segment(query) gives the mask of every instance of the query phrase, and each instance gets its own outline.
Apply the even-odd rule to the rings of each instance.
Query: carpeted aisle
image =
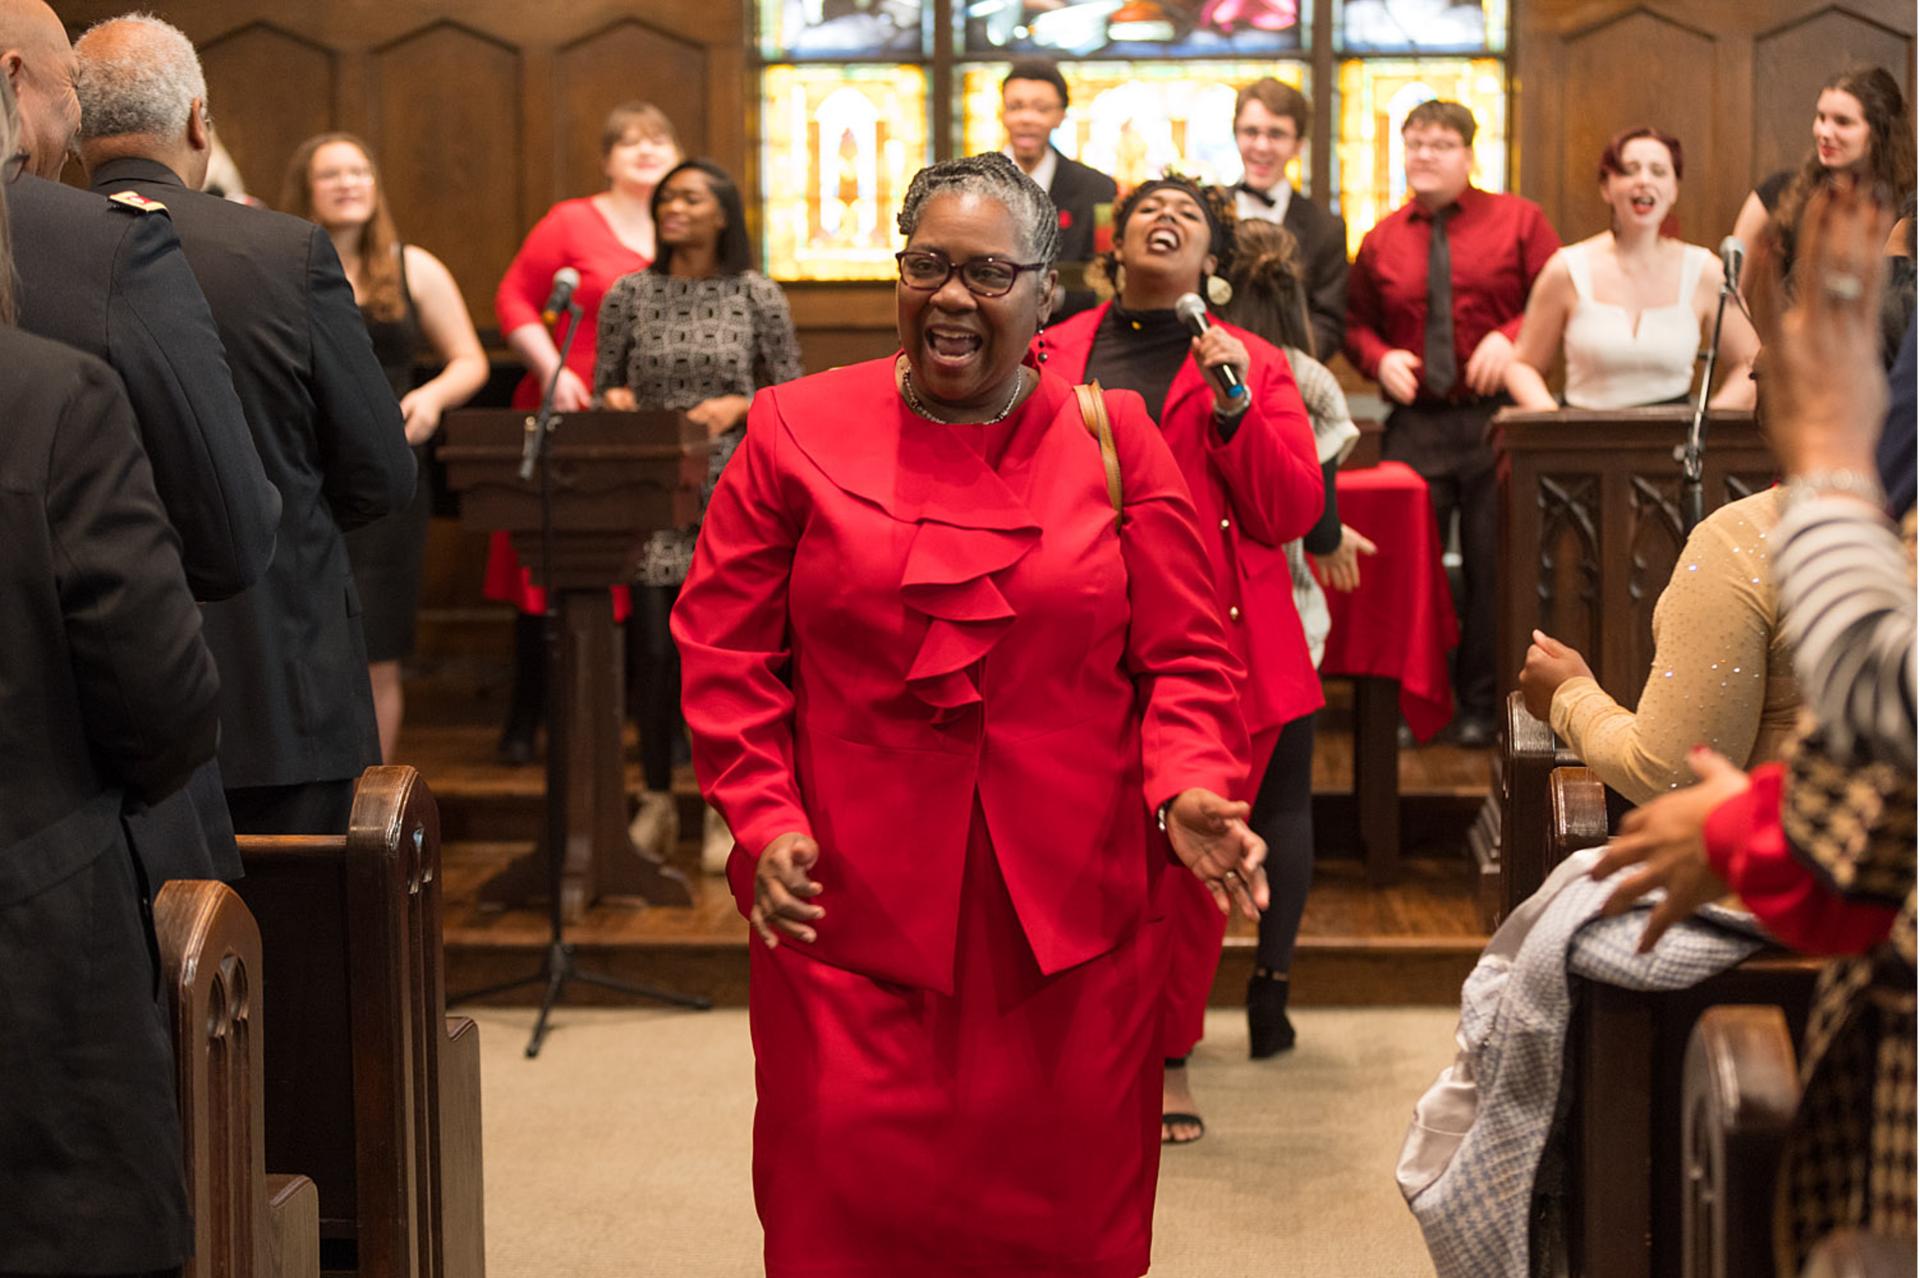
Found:
[[[735,1008],[708,1013],[587,1009],[563,1011],[538,1061],[522,1056],[531,1010],[478,1010],[482,1033],[489,1278],[630,1278],[742,1278],[759,1272],[759,1233],[749,1178],[753,1067],[744,1012]],[[1155,1278],[1394,1278],[1431,1273],[1415,1227],[1396,1191],[1391,1172],[1412,1102],[1451,1055],[1454,1013],[1443,1009],[1302,1009],[1299,1049],[1271,1063],[1246,1061],[1244,1020],[1229,1010],[1209,1013],[1209,1038],[1195,1058],[1194,1086],[1210,1123],[1207,1138],[1192,1147],[1165,1151],[1156,1226]]]

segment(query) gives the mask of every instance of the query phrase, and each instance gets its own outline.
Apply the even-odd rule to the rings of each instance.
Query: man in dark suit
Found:
[[[1113,179],[1060,153],[1049,140],[1064,119],[1068,105],[1067,84],[1056,66],[1046,60],[1015,62],[1002,82],[1002,122],[1008,137],[1007,155],[1051,197],[1060,215],[1060,247],[1058,259],[1064,270],[1091,263],[1096,255],[1094,236],[1097,206],[1111,206],[1118,192]],[[1064,298],[1057,297],[1051,318],[1057,321],[1092,306],[1097,299],[1089,288],[1067,288]]]
[[[271,559],[281,511],[280,496],[264,472],[229,372],[217,328],[163,208],[113,201],[57,183],[80,114],[72,85],[73,55],[62,23],[41,0],[0,0],[0,69],[17,91],[20,141],[32,173],[6,185],[4,194],[16,249],[18,323],[26,330],[93,354],[113,367],[125,385],[163,506],[178,536],[189,586],[203,602],[228,598],[255,583]],[[172,877],[233,879],[241,872],[217,764],[210,760],[181,790],[149,809],[130,809],[128,830],[155,887]]]
[[[170,526],[116,375],[97,359],[5,326],[0,310],[0,537],[7,606],[0,609],[0,969],[5,972],[0,1014],[0,1274],[146,1274],[180,1265],[192,1249],[169,1029],[143,899],[142,873],[122,830],[122,811],[130,801],[159,801],[214,753],[218,680]],[[11,269],[0,234],[0,275]]]
[[[211,305],[259,456],[285,502],[273,561],[255,588],[205,610],[206,631],[221,674],[221,766],[235,828],[243,833],[342,833],[347,825],[354,781],[379,758],[361,625],[341,532],[403,507],[413,496],[414,466],[397,403],[373,353],[362,317],[329,239],[318,226],[294,217],[236,204],[197,190],[211,155],[205,84],[197,56],[183,34],[157,19],[130,17],[101,23],[79,41],[76,85],[82,105],[81,150],[96,192],[166,204],[190,265]]]
[[[1243,164],[1243,179],[1235,188],[1237,216],[1279,223],[1292,234],[1299,247],[1308,291],[1309,316],[1316,349],[1311,353],[1322,362],[1330,362],[1345,346],[1348,265],[1345,222],[1296,192],[1286,180],[1285,169],[1295,159],[1310,130],[1311,105],[1297,89],[1267,76],[1239,90],[1233,130]]]

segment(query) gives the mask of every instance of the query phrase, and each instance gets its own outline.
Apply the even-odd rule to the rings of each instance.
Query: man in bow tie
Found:
[[[1329,362],[1344,346],[1347,303],[1346,227],[1343,220],[1296,193],[1285,177],[1309,132],[1312,106],[1298,90],[1268,76],[1240,89],[1236,101],[1234,135],[1243,164],[1243,179],[1235,188],[1237,214],[1242,219],[1262,219],[1283,225],[1298,242],[1308,290],[1310,319],[1316,349],[1310,353],[1323,362]]]
[[[1007,137],[1006,154],[1051,197],[1059,213],[1059,262],[1067,287],[1056,291],[1051,317],[1055,323],[1094,305],[1100,299],[1080,282],[1084,266],[1096,258],[1095,224],[1099,207],[1111,208],[1118,192],[1113,178],[1062,154],[1050,141],[1065,119],[1069,100],[1066,81],[1055,64],[1039,58],[1015,62],[1004,78],[1002,88],[1002,121]]]

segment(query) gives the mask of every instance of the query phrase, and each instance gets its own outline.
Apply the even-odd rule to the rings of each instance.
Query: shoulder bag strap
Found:
[[[1087,384],[1079,384],[1074,388],[1085,427],[1098,442],[1105,471],[1108,494],[1116,516],[1116,528],[1123,525],[1123,497],[1121,468],[1102,389],[1097,380]]]

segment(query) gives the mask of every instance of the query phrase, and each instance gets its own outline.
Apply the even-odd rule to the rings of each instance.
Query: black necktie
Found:
[[[1429,256],[1428,305],[1424,342],[1423,379],[1428,392],[1438,398],[1446,398],[1457,382],[1457,359],[1455,347],[1450,248],[1446,228],[1447,222],[1459,209],[1456,204],[1433,214]]]
[[[1275,199],[1269,192],[1250,187],[1244,182],[1237,184],[1235,189],[1248,195],[1265,207],[1270,208],[1277,204]]]

